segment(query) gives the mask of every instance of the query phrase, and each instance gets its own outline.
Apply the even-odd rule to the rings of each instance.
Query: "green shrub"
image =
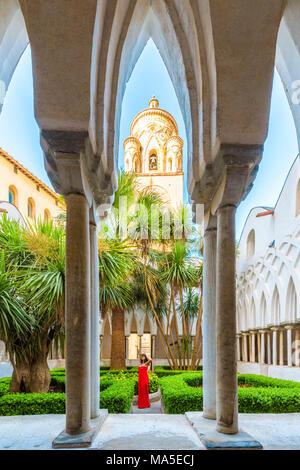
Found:
[[[134,393],[134,381],[129,379],[123,380],[114,381],[112,385],[105,389],[100,395],[100,407],[108,409],[108,413],[128,413],[130,409]]]
[[[0,416],[23,415],[52,414],[65,414],[65,393],[40,393],[42,394],[32,393],[25,394],[19,393],[15,394],[9,393],[0,397]]]
[[[298,382],[291,381],[264,376],[252,374],[238,374],[238,384],[245,384],[249,385],[253,387],[263,387],[284,388],[300,388],[300,383]]]
[[[0,381],[0,397],[8,393],[9,393],[10,383],[11,383],[11,379],[10,377],[8,378],[2,378]]]
[[[13,394],[9,393],[9,389],[11,378],[5,378],[0,380],[0,416],[11,415],[16,415],[57,414],[65,413],[65,393],[41,393],[43,394],[30,393],[26,394],[20,393]],[[128,413],[132,402],[137,374],[131,374],[131,378],[108,374],[100,377],[100,407],[107,408],[110,413]],[[51,372],[51,385],[56,385],[65,390],[65,377],[62,370],[56,370]],[[155,381],[158,383],[157,376]]]
[[[239,412],[244,413],[281,413],[300,412],[300,384],[297,382],[288,381],[250,374],[241,374],[238,378],[239,384],[246,384],[252,386],[248,388],[238,388],[238,394]],[[202,411],[203,407],[203,389],[198,386],[202,384],[202,373],[195,373],[191,372],[174,376],[164,377],[159,380],[165,408],[167,413],[173,414],[178,413],[183,413],[189,411]]]
[[[65,376],[63,375],[51,375],[51,380],[50,385],[53,386],[57,386],[61,388],[62,392],[65,392]]]
[[[196,371],[178,370],[173,370],[165,368],[169,366],[167,366],[161,367],[163,366],[158,366],[156,367],[155,368],[155,373],[159,378],[169,376],[179,375],[181,374],[200,373],[198,372],[202,370],[200,369],[199,369]],[[202,366],[198,366],[201,367],[202,369]]]
[[[114,380],[122,380],[131,379],[134,381],[135,385],[134,394],[137,395],[138,393],[138,374],[137,370],[129,370],[131,371],[123,370],[110,370],[100,375],[102,381],[104,377],[113,377]],[[158,378],[156,374],[149,373],[149,393],[154,393],[158,391],[159,385]]]

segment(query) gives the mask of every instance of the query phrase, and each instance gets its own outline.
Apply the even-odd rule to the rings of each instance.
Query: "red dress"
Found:
[[[147,366],[141,365],[139,368],[138,390],[138,408],[146,408],[152,406],[150,405],[149,396],[149,383],[148,370]]]

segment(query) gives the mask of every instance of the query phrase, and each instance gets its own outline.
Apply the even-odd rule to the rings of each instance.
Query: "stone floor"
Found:
[[[132,405],[131,408],[131,413],[134,414],[161,414],[161,400],[159,400],[155,402],[152,402],[150,407],[149,408],[139,409],[137,405]]]
[[[150,449],[155,450],[179,450],[204,449],[199,437],[191,423],[185,415],[147,414],[109,414],[93,444],[91,449],[134,450]],[[65,415],[37,415],[35,416],[14,416],[0,417],[0,449],[51,449],[52,440],[64,429]],[[240,427],[262,443],[264,449],[300,450],[300,413],[290,414],[239,414]],[[189,419],[199,419],[202,413],[189,413]]]

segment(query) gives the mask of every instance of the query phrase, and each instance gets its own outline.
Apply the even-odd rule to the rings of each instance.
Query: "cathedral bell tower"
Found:
[[[149,102],[148,108],[142,111],[134,118],[130,128],[130,136],[124,141],[125,159],[125,171],[132,171],[136,173],[138,183],[143,187],[151,187],[162,194],[165,200],[174,207],[182,205],[183,201],[183,186],[182,153],[183,141],[178,135],[178,129],[176,121],[171,114],[164,110],[159,108],[159,102],[154,95]]]

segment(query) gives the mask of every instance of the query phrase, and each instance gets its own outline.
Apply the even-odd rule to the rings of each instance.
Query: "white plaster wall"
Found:
[[[257,374],[280,379],[289,380],[300,382],[300,368],[284,366],[278,366],[246,362],[238,362],[238,373],[249,374]]]
[[[240,253],[237,262],[237,315],[238,331],[267,326],[274,323],[275,313],[275,297],[277,289],[279,296],[279,323],[300,320],[300,215],[296,216],[296,206],[297,188],[300,177],[300,159],[297,157],[289,173],[274,210],[274,214],[256,218],[257,212],[263,212],[264,208],[256,208],[251,211],[245,225],[241,236],[239,248]],[[290,294],[289,286],[292,281],[296,292],[296,318],[290,318],[290,313],[287,308]],[[255,251],[252,257],[247,260],[247,237],[251,230],[255,230]],[[269,247],[269,243],[275,241],[275,247]],[[264,313],[263,308],[264,298],[266,302]]]

